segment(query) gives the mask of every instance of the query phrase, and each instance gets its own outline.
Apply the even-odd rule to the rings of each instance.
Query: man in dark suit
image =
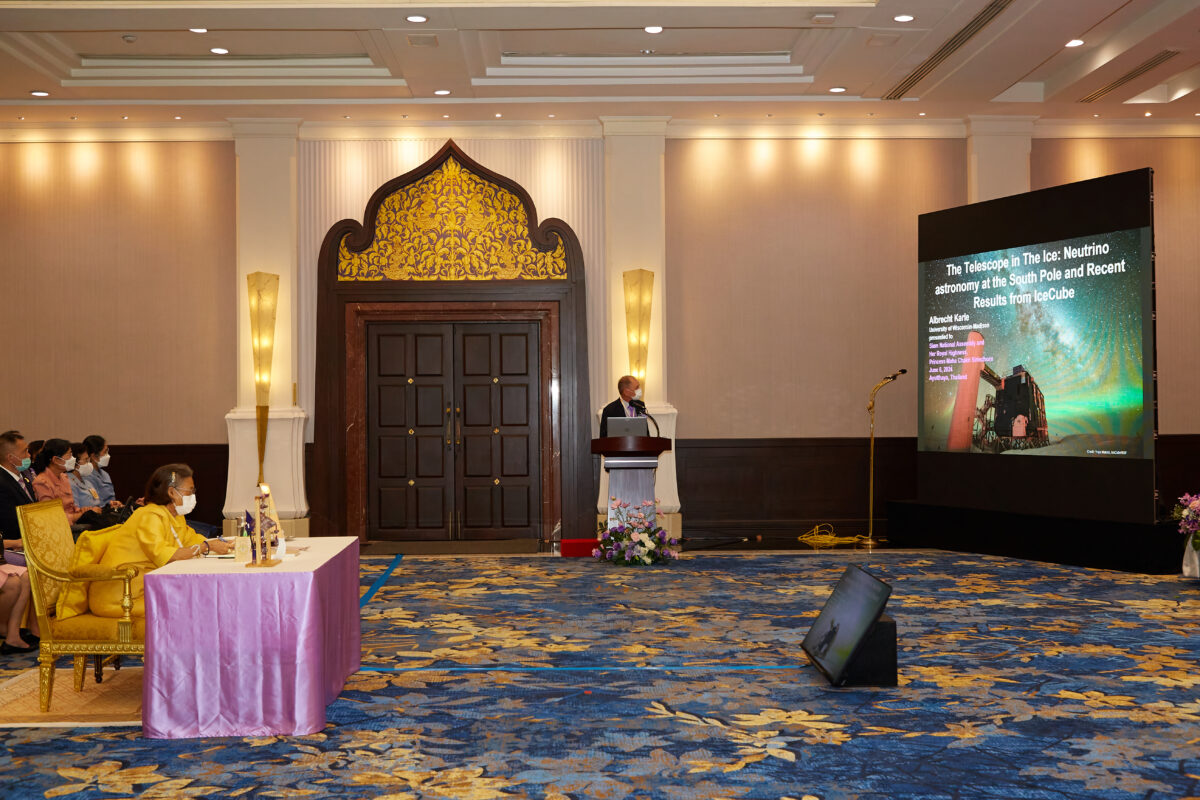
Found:
[[[599,436],[603,438],[607,436],[607,419],[614,417],[645,416],[645,406],[641,404],[641,393],[640,382],[635,376],[627,375],[618,380],[618,399],[604,407],[601,417]]]
[[[20,540],[20,533],[16,512],[18,506],[37,501],[33,486],[22,473],[28,468],[28,445],[17,431],[8,431],[0,434],[0,534],[10,547],[14,540]],[[4,562],[3,552],[0,550],[0,563]]]
[[[0,537],[5,547],[19,543],[20,533],[16,512],[16,507],[35,502],[36,497],[32,486],[21,473],[28,468],[28,445],[17,431],[6,431],[0,435]],[[36,621],[31,619],[31,630],[21,629],[20,624],[30,600],[29,577],[24,567],[16,567],[5,563],[4,548],[0,548],[0,640],[0,655],[34,652],[38,643]]]

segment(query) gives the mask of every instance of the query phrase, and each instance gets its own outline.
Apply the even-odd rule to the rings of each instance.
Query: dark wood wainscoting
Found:
[[[764,543],[780,547],[819,523],[831,523],[839,535],[866,534],[868,517],[868,487],[869,441],[865,438],[790,438],[786,439],[707,439],[677,440],[675,449],[685,537],[697,539],[763,535]],[[875,534],[886,535],[886,502],[916,497],[916,438],[876,438],[875,443]]]
[[[228,476],[229,449],[227,444],[191,444],[133,445],[110,441],[109,446],[112,458],[107,470],[113,481],[117,499],[123,501],[128,497],[140,497],[151,474],[160,466],[170,463],[185,463],[194,470],[197,489],[197,507],[190,517],[200,521],[218,525],[222,519]]]

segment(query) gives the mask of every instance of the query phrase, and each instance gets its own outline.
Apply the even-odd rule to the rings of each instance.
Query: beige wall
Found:
[[[0,430],[15,426],[31,438],[77,438],[99,432],[115,444],[213,443],[226,441],[224,415],[234,405],[235,321],[234,155],[232,142],[0,143],[0,273],[3,283],[0,321],[6,389],[0,396]]]
[[[1157,138],[1151,139],[1035,139],[1031,155],[1031,187],[1035,189],[1146,167],[1154,168],[1158,393],[1159,397],[1159,433],[1168,434],[1200,433],[1200,374],[1195,357],[1200,340],[1200,139]]]
[[[797,140],[672,140],[667,142],[667,341],[670,400],[679,410],[679,438],[866,436],[868,428],[866,401],[873,384],[898,368],[916,367],[917,215],[966,203],[966,141],[962,140]],[[879,393],[875,434],[883,436],[915,436],[917,376],[910,374]]]

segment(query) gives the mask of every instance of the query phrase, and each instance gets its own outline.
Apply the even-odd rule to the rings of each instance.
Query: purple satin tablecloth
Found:
[[[145,575],[146,651],[143,684],[143,732],[148,738],[174,738],[311,734],[326,724],[326,706],[339,695],[347,678],[360,667],[359,542],[354,536],[289,540],[289,545],[308,549],[272,568],[251,569],[230,560],[210,558],[174,562]]]

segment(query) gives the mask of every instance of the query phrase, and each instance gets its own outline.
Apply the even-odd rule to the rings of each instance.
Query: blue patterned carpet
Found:
[[[900,638],[900,686],[892,689],[833,689],[804,660],[798,645],[847,561],[864,562],[863,553],[784,555],[698,555],[658,569],[621,569],[577,558],[406,558],[378,585],[363,610],[363,667],[332,707],[327,730],[308,737],[150,742],[131,729],[12,729],[0,731],[0,793],[4,797],[273,797],[634,799],[851,800],[918,798],[1101,800],[1200,797],[1200,584],[1180,578],[1097,571],[983,556],[885,551],[872,557],[870,569],[895,587],[889,606]],[[363,561],[363,591],[382,578],[391,558]],[[0,663],[6,672],[25,665],[11,660]]]

